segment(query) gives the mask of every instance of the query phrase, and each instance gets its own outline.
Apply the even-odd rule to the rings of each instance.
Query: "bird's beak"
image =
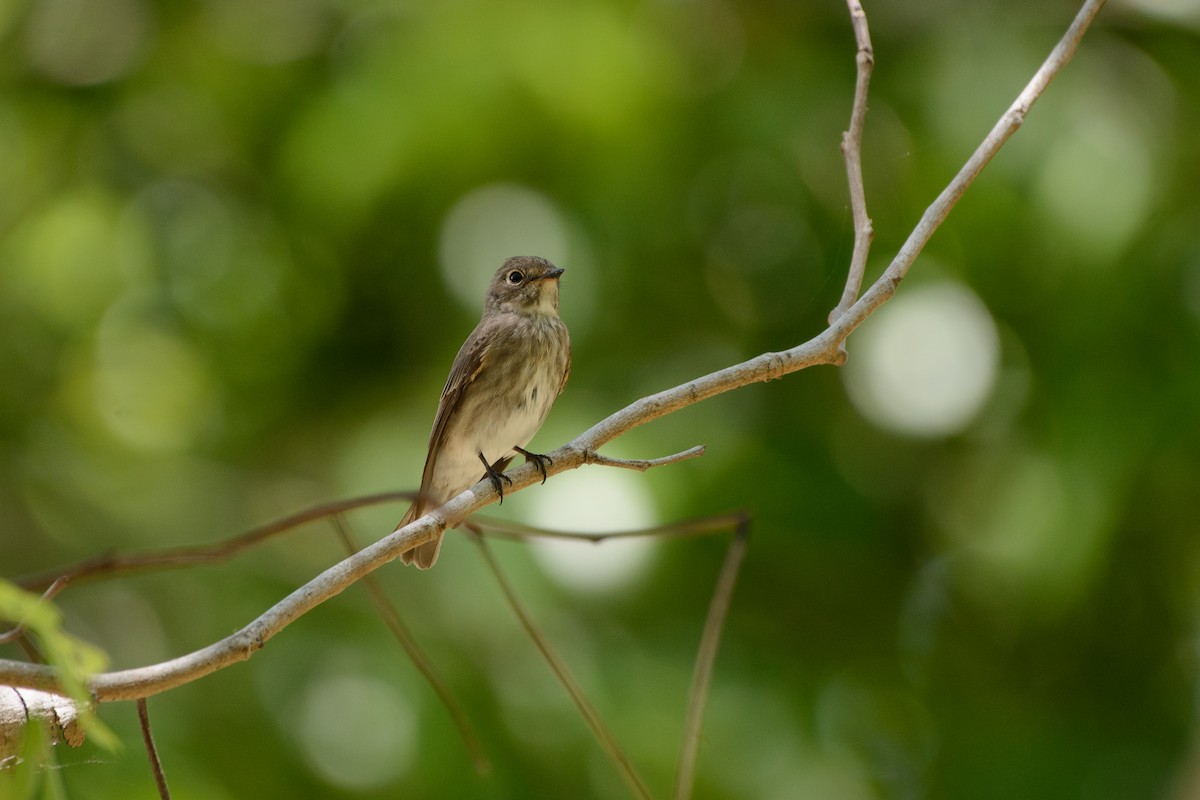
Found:
[[[564,273],[564,269],[555,267],[547,272],[537,280],[550,280],[557,279]]]

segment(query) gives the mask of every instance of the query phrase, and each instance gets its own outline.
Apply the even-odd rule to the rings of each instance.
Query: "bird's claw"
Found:
[[[501,471],[498,471],[488,462],[481,452],[478,456],[485,469],[485,474],[499,495],[499,504],[503,503],[504,494],[503,489],[503,481],[512,486],[512,479]]]
[[[548,476],[546,466],[553,463],[552,457],[544,454],[539,454],[528,451],[520,447],[514,447],[513,449],[525,457],[527,461],[535,463],[542,476],[542,485],[546,482]]]

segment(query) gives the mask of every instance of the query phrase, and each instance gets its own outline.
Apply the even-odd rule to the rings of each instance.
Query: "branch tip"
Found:
[[[704,445],[699,445],[678,453],[654,459],[639,460],[635,459],[623,459],[606,456],[593,449],[584,449],[583,454],[584,463],[605,466],[636,470],[642,472],[652,468],[695,458],[703,455],[706,449]]]

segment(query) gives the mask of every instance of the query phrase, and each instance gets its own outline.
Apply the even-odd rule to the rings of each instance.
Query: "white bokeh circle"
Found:
[[[989,311],[973,292],[961,284],[945,281],[903,290],[866,322],[849,343],[850,355],[843,375],[848,394],[857,410],[880,427],[900,434],[924,437],[945,437],[959,432],[972,421],[990,395],[998,374],[1000,351],[998,333]]]

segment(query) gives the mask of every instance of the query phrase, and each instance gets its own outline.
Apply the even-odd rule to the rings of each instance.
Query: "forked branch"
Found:
[[[857,299],[865,274],[867,259],[873,236],[873,226],[867,210],[861,160],[862,139],[865,122],[869,84],[874,65],[874,54],[865,13],[859,0],[847,0],[857,46],[856,65],[856,85],[849,127],[843,134],[841,149],[847,172],[848,186],[855,232],[853,252],[844,290],[838,305],[830,312],[828,322],[835,322]]]
[[[1031,107],[1070,58],[1105,0],[1086,0],[1070,27],[1018,97],[948,185],[931,204],[886,270],[867,290],[815,338],[784,351],[767,353],[636,401],[603,420],[552,453],[547,472],[554,475],[595,461],[595,454],[606,443],[639,426],[722,393],[755,383],[776,379],[814,365],[843,363],[845,339],[892,295],[931,236],[984,167],[1023,122]],[[133,700],[174,688],[249,657],[293,621],[409,549],[422,544],[498,499],[495,489],[485,480],[419,519],[336,564],[290,594],[238,632],[207,647],[160,664],[97,675],[89,685],[98,701]],[[54,671],[45,666],[0,660],[0,684],[50,690],[59,688]],[[516,491],[541,481],[542,475],[534,464],[526,463],[508,473],[513,482],[505,492]],[[860,82],[865,83],[863,40],[859,38]],[[856,230],[856,240],[869,241],[869,231]]]

